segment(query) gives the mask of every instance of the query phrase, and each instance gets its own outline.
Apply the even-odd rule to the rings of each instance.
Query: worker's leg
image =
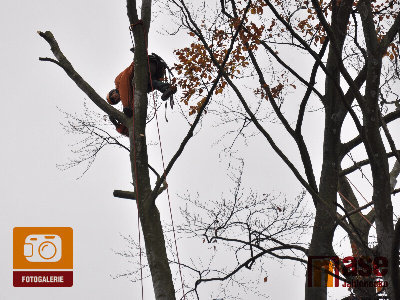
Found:
[[[149,83],[148,92],[151,92],[153,90],[157,90],[163,93],[164,92],[167,90],[170,85],[168,83],[162,82],[158,80],[153,79],[152,82],[152,86],[150,85],[150,81]]]
[[[153,86],[153,90],[157,90],[163,93],[161,97],[161,99],[165,101],[166,100],[172,95],[176,93],[177,89],[175,86],[171,86],[169,83],[165,83],[158,80],[154,80],[153,78],[152,82]],[[151,90],[151,85],[150,87],[150,92]]]

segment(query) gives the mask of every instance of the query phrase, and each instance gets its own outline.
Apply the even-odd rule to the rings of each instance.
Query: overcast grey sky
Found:
[[[114,254],[113,249],[122,251],[127,246],[121,235],[137,237],[137,222],[136,205],[134,201],[113,198],[113,189],[130,189],[129,157],[124,150],[110,147],[101,152],[91,169],[79,181],[84,168],[61,171],[55,166],[72,159],[69,144],[77,141],[76,137],[66,135],[62,128],[63,115],[58,109],[72,113],[82,111],[86,97],[58,66],[48,62],[39,62],[38,57],[53,57],[48,45],[36,32],[52,30],[63,52],[77,70],[100,95],[105,95],[113,86],[114,79],[132,60],[125,0],[71,0],[67,1],[49,0],[23,1],[4,1],[0,14],[2,45],[0,52],[0,79],[2,95],[1,137],[2,143],[1,152],[0,187],[0,231],[2,240],[0,254],[0,300],[46,299],[140,299],[139,284],[124,278],[116,279],[111,277],[129,270],[132,266],[124,259]],[[14,288],[12,281],[12,229],[23,227],[72,227],[74,231],[74,286],[70,288]],[[190,143],[168,179],[175,214],[178,218],[178,207],[185,205],[177,195],[189,190],[194,193],[201,191],[205,197],[218,197],[230,181],[225,175],[227,161],[218,159],[222,146],[211,147],[221,135],[212,131],[201,131]],[[276,158],[260,162],[254,158],[260,155],[258,147],[249,147],[246,155],[249,159],[244,170],[252,170],[254,176],[246,180],[262,192],[273,190],[292,198],[302,189],[281,161]],[[273,262],[269,264],[268,283],[262,285],[263,292],[271,296],[279,294],[280,299],[297,299],[303,294],[304,270],[300,266],[284,268]],[[161,55],[171,66],[174,61],[172,50],[187,43],[186,35],[169,37],[162,34],[162,28],[167,26],[169,17],[157,14],[153,22],[149,39],[150,51]],[[166,160],[174,153],[188,128],[185,120],[177,113],[166,112],[170,121],[165,123],[163,108],[160,115],[163,144]],[[183,244],[179,250],[183,259],[189,260],[194,249],[206,252],[212,250],[200,241]],[[165,195],[158,201],[164,222],[170,222]],[[151,146],[149,156],[161,172],[158,146]],[[153,299],[150,279],[145,280],[145,300]],[[150,143],[158,141],[153,124],[148,133]],[[88,99],[88,108],[100,112]],[[212,124],[205,119],[203,128],[210,128]],[[273,157],[272,152],[264,151],[263,155]],[[260,147],[268,148],[264,141]]]

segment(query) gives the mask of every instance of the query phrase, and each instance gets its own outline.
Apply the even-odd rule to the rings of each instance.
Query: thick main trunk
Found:
[[[367,257],[374,259],[375,256],[370,248],[368,247],[369,235],[371,227],[371,221],[374,217],[375,212],[373,211],[364,216],[359,213],[354,214],[350,216],[350,219],[355,228],[353,233],[358,237],[360,237],[364,246],[357,244],[353,236],[349,235],[350,244],[352,249],[352,256],[356,258]],[[354,208],[359,208],[360,206],[346,177],[339,178],[339,190],[342,195],[344,195],[345,199],[342,196],[342,204],[346,211],[350,212],[354,210]],[[352,290],[357,299],[374,299],[376,292],[376,287],[356,287]],[[346,276],[346,280],[350,281],[358,280],[357,276]],[[371,281],[376,277],[372,273],[371,276],[363,279]],[[355,232],[357,229],[357,235]]]
[[[380,256],[386,257],[391,264],[391,251],[393,239],[393,209],[391,201],[391,192],[388,160],[382,137],[380,131],[380,113],[379,105],[380,81],[382,69],[382,54],[380,50],[375,28],[370,0],[363,0],[358,3],[357,7],[360,12],[367,51],[367,76],[365,88],[365,95],[363,100],[359,102],[363,115],[363,140],[370,162],[373,180],[373,194],[372,198],[376,214],[376,228],[378,244],[377,253]],[[393,300],[393,284],[392,286],[391,267],[384,278],[390,283],[387,292],[389,298]]]
[[[144,238],[147,257],[152,279],[155,298],[158,300],[176,300],[172,276],[168,260],[163,231],[159,212],[155,204],[155,200],[151,196],[151,189],[148,165],[147,147],[146,140],[146,122],[148,101],[147,96],[148,74],[147,49],[146,41],[151,11],[151,1],[145,1],[142,11],[142,16],[144,23],[138,22],[136,7],[136,1],[128,0],[127,3],[128,14],[131,24],[136,24],[133,28],[133,33],[135,42],[134,77],[134,105],[133,128],[130,129],[131,159],[132,178],[135,185],[140,220]]]
[[[146,249],[147,260],[150,268],[155,296],[156,300],[175,300],[175,293],[172,276],[167,256],[163,231],[160,219],[160,215],[157,208],[153,203],[153,205],[142,207],[140,214],[140,218]]]
[[[346,3],[339,7],[333,7],[332,14],[332,27],[335,35],[336,45],[330,45],[326,68],[331,75],[326,77],[325,88],[325,95],[324,99],[325,117],[324,139],[323,150],[323,163],[321,173],[319,191],[319,197],[327,203],[328,207],[317,201],[316,210],[316,214],[311,242],[309,250],[309,256],[333,256],[334,252],[332,246],[333,238],[336,226],[336,222],[331,216],[336,213],[336,208],[338,185],[338,176],[340,169],[340,159],[341,141],[340,137],[345,111],[338,88],[340,85],[340,72],[338,68],[338,59],[340,59],[346,31],[346,26],[350,13],[351,3]],[[320,287],[310,287],[307,280],[305,291],[305,299],[315,299],[322,300],[327,299],[327,283],[323,280]],[[307,270],[308,275],[313,270]]]
[[[375,118],[379,119],[378,115],[379,111],[377,104],[376,109],[372,109],[367,112],[364,119],[365,139],[368,144],[368,156],[371,162],[371,166],[373,181],[373,192],[372,201],[373,201],[376,214],[376,221],[375,219],[378,244],[377,252],[378,256],[386,257],[391,264],[391,252],[393,237],[393,209],[391,201],[391,195],[389,169],[387,156],[385,154],[386,152],[379,129],[379,123]],[[388,295],[392,295],[393,286],[391,284],[391,271],[389,267],[385,280],[389,282]]]
[[[141,130],[136,128],[138,124],[135,119],[135,144],[136,154],[131,150],[132,175],[134,182],[137,175],[137,180],[135,186],[140,220],[145,244],[146,254],[151,274],[155,299],[160,300],[175,300],[175,292],[165,244],[165,240],[159,212],[151,196],[151,192],[147,162],[147,149],[145,136],[140,135]]]
[[[333,123],[329,111],[327,111],[326,120],[324,147],[324,162],[322,167],[321,178],[319,193],[320,198],[325,200],[325,202],[329,204],[329,208],[317,201],[316,210],[316,214],[311,242],[309,250],[309,256],[333,256],[334,252],[332,246],[333,237],[336,226],[335,220],[330,216],[337,210],[335,205],[336,199],[339,167],[338,162],[340,139],[340,129],[336,128]],[[305,293],[305,299],[318,299],[320,300],[327,299],[327,291],[326,282],[321,281],[321,287],[309,287],[307,281]],[[307,270],[308,273],[313,271]],[[327,211],[330,210],[331,214]]]
[[[325,106],[325,124],[323,154],[323,162],[320,181],[319,192],[319,196],[329,205],[328,207],[317,201],[316,210],[316,215],[313,230],[312,238],[309,250],[309,256],[333,256],[334,252],[332,246],[333,237],[336,226],[336,221],[330,216],[336,213],[336,208],[338,181],[338,176],[340,168],[339,162],[340,148],[340,136],[341,120],[338,120],[335,116],[340,109],[338,101],[335,101],[335,92],[331,82],[327,84],[327,102]],[[322,282],[322,287],[308,287],[308,282],[306,288],[305,299],[318,299],[320,300],[327,299],[327,293],[326,282]],[[335,60],[331,57],[329,60]],[[309,273],[313,270],[307,270]]]

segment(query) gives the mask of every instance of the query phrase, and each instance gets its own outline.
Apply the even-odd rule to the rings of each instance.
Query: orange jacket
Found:
[[[132,108],[134,89],[132,84],[132,80],[134,75],[134,64],[133,61],[129,67],[128,67],[123,71],[116,77],[115,82],[116,89],[118,89],[120,94],[121,101],[123,105],[123,107],[127,107]]]

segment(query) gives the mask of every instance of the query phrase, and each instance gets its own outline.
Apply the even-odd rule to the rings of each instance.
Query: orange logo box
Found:
[[[69,227],[15,227],[13,231],[13,252],[14,286],[18,287],[22,286],[31,287],[35,286],[48,287],[67,287],[72,286],[73,280],[73,230]]]

